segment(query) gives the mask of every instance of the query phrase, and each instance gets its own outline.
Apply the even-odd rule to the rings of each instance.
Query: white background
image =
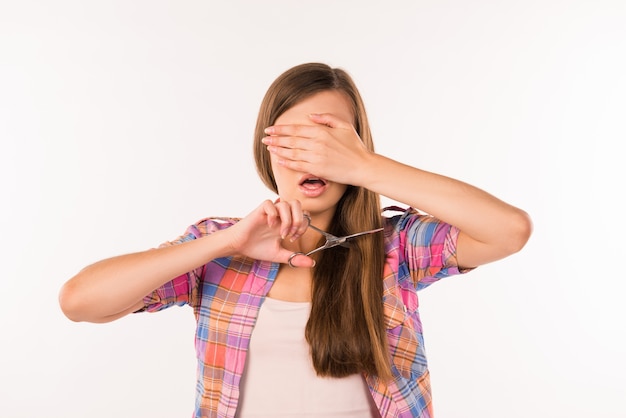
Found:
[[[626,2],[619,0],[533,0],[351,1],[69,1],[2,0],[0,7],[0,251],[0,417],[190,417],[195,379],[193,343],[194,318],[189,308],[174,308],[158,314],[135,315],[104,325],[71,322],[62,315],[56,299],[60,286],[85,265],[109,256],[150,248],[183,232],[188,225],[205,216],[244,216],[264,199],[275,197],[256,179],[250,141],[260,101],[269,84],[284,70],[302,62],[321,61],[347,69],[358,83],[367,105],[378,152],[409,164],[468,181],[531,213],[536,229],[526,248],[512,257],[432,286],[420,294],[437,418],[494,417],[609,418],[626,416],[623,242],[626,68]]]

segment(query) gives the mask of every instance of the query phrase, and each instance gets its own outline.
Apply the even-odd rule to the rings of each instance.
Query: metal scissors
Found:
[[[308,256],[319,251],[338,246],[348,247],[351,240],[357,237],[382,231],[385,228],[380,228],[356,233],[345,236],[338,237],[320,229],[311,224],[311,217],[307,214],[303,214],[308,223],[308,227],[323,235],[326,240],[323,245],[308,252],[309,253],[299,252],[295,252],[288,258],[288,264],[293,268],[292,259],[298,255],[304,255]]]

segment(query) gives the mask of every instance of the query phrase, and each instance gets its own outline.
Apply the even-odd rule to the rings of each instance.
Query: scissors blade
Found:
[[[357,233],[345,236],[339,238],[345,242],[347,242],[357,237],[359,237],[363,235],[371,234],[382,231],[385,229],[383,228],[377,228],[379,229],[370,230]]]
[[[357,237],[368,234],[379,232],[384,230],[384,228],[380,228],[361,232],[341,237],[337,237],[329,233],[318,228],[311,224],[311,219],[309,215],[305,213],[304,217],[307,221],[310,228],[316,231],[321,234],[325,237],[326,241],[323,245],[311,251],[306,254],[307,256],[319,251],[337,246],[350,247],[349,241]]]
[[[374,233],[379,232],[384,230],[384,228],[377,228],[379,229],[370,230],[357,233],[341,237],[337,237],[327,240],[326,244],[324,245],[324,249],[331,248],[337,246],[341,246],[349,248],[350,246],[350,241],[361,236]]]

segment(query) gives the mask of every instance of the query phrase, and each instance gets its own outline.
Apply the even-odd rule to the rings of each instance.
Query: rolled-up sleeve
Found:
[[[459,269],[457,261],[457,244],[459,229],[432,216],[414,212],[410,212],[401,217],[399,225],[401,246],[404,250],[404,256],[412,278],[420,290],[445,277],[467,272],[472,269]]]
[[[143,299],[144,307],[141,311],[156,312],[175,305],[180,306],[187,304],[194,306],[198,298],[198,290],[200,282],[204,275],[206,265],[202,265],[197,268],[172,279],[153,291]],[[166,242],[160,245],[159,248],[176,245],[199,238],[225,228],[237,221],[236,219],[228,218],[206,218],[187,228],[186,232],[175,240]]]

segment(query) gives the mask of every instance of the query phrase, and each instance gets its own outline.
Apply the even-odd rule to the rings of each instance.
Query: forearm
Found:
[[[59,297],[61,307],[66,316],[74,321],[106,322],[116,319],[138,307],[141,300],[155,289],[172,279],[196,268],[217,257],[229,255],[229,250],[221,236],[222,230],[207,236],[177,245],[114,257],[97,262],[83,269],[62,287]]]
[[[528,217],[525,212],[472,185],[441,175],[415,168],[376,154],[371,154],[367,163],[359,175],[360,185],[382,195],[416,208],[455,226],[477,242],[502,247],[508,254],[522,247],[527,238]]]

